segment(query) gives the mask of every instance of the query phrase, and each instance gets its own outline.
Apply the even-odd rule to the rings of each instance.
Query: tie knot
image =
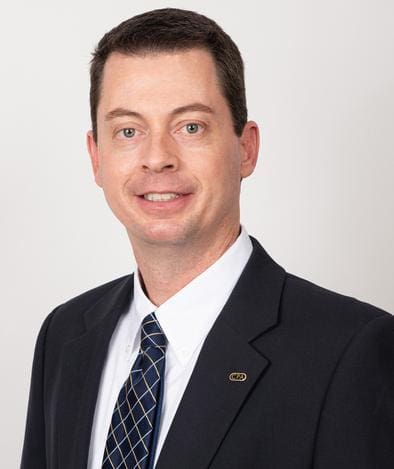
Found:
[[[167,344],[167,340],[163,331],[156,317],[154,312],[145,317],[142,323],[141,330],[141,350],[145,352],[148,348],[153,347],[160,348],[164,353]]]

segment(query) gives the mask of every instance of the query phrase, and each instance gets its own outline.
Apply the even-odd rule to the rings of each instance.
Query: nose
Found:
[[[146,146],[143,157],[142,168],[145,171],[149,171],[158,173],[168,171],[175,171],[179,165],[179,161],[175,142],[171,138],[171,136],[165,133],[154,133],[152,132]]]

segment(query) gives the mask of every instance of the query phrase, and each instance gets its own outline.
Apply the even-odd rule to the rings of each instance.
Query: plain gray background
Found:
[[[132,271],[134,267],[126,233],[107,207],[100,189],[95,186],[85,145],[85,132],[90,127],[88,101],[88,66],[91,50],[104,33],[122,20],[148,9],[170,6],[194,9],[215,19],[236,41],[245,59],[249,116],[261,125],[262,148],[256,173],[243,184],[242,221],[250,233],[256,236],[274,258],[287,270],[328,288],[347,294],[394,312],[394,187],[394,3],[390,0],[303,0],[223,2],[199,1],[149,1],[140,6],[130,1],[29,1],[7,3],[0,11],[1,77],[1,223],[2,326],[0,331],[2,379],[1,416],[2,467],[18,467],[22,441],[34,344],[42,320],[56,305],[94,286]]]

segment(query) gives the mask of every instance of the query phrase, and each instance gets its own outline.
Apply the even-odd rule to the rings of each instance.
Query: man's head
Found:
[[[90,100],[92,128],[95,139],[97,139],[97,110],[100,98],[104,66],[109,56],[115,52],[127,55],[140,55],[156,53],[183,51],[194,48],[205,49],[210,53],[216,66],[219,82],[223,95],[226,99],[230,108],[236,133],[239,137],[247,120],[247,111],[245,91],[243,61],[237,46],[227,34],[212,20],[195,12],[169,8],[147,12],[133,17],[123,22],[104,35],[93,54],[90,73],[91,77]]]
[[[144,243],[166,245],[183,244],[199,246],[224,238],[238,229],[240,180],[252,173],[256,162],[258,147],[258,130],[255,122],[246,122],[246,112],[242,60],[236,47],[228,36],[212,21],[196,13],[170,9],[149,12],[126,21],[103,37],[96,51],[92,64],[92,87],[91,94],[93,130],[88,133],[88,147],[97,184],[102,187],[110,207],[126,228],[133,245]],[[211,48],[205,43],[209,39]]]

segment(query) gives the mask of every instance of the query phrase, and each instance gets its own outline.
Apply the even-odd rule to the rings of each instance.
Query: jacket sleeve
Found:
[[[43,469],[47,468],[46,459],[45,431],[44,400],[44,381],[45,359],[45,347],[47,332],[52,318],[55,311],[53,311],[45,320],[40,330],[35,348],[31,380],[26,424],[24,441],[22,453],[21,469]]]
[[[394,469],[394,317],[387,313],[368,322],[355,336],[347,347],[338,364],[326,394],[316,437],[313,469]]]

